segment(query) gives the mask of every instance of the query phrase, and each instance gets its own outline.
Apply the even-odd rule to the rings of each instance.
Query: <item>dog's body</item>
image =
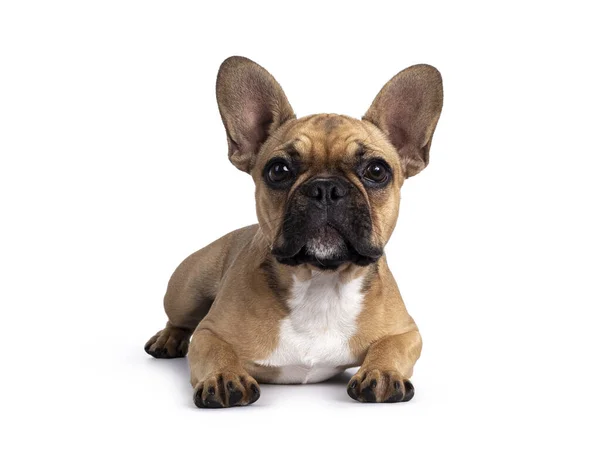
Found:
[[[382,251],[396,224],[402,182],[427,166],[429,146],[442,105],[441,77],[431,66],[415,66],[400,73],[384,87],[362,121],[334,114],[322,114],[296,119],[281,88],[268,72],[246,58],[234,57],[223,62],[217,82],[217,98],[228,138],[230,160],[239,168],[252,174],[256,185],[256,201],[259,224],[234,231],[188,257],[172,275],[165,298],[165,307],[169,320],[166,327],[147,342],[146,351],[156,357],[170,358],[188,355],[195,402],[199,407],[222,407],[251,404],[260,396],[256,381],[271,383],[303,383],[324,381],[349,367],[362,366],[349,383],[348,394],[361,402],[397,402],[410,400],[415,392],[409,380],[421,350],[421,338],[413,319],[409,316]]]

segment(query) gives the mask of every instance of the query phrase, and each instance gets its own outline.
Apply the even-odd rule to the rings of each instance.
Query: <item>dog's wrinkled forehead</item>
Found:
[[[322,174],[340,174],[355,167],[357,158],[367,155],[384,159],[393,167],[400,164],[397,153],[386,137],[379,129],[368,122],[337,114],[318,114],[291,121],[282,126],[265,144],[258,158],[258,165],[262,166],[274,157],[282,156],[298,160],[311,175]]]

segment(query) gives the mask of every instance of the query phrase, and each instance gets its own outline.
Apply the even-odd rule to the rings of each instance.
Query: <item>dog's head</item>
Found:
[[[251,174],[256,184],[256,208],[261,229],[278,261],[290,265],[308,264],[321,269],[335,269],[348,262],[365,266],[378,260],[395,226],[399,209],[400,189],[405,179],[418,173],[428,164],[431,141],[442,107],[442,81],[438,70],[428,65],[413,66],[397,74],[380,91],[362,120],[334,114],[320,114],[297,119],[280,85],[264,68],[244,57],[230,57],[222,63],[217,80],[217,98],[229,145],[229,159],[238,168]]]

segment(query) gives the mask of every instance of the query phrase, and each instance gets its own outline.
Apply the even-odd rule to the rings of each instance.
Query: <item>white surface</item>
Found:
[[[289,316],[281,321],[278,345],[266,360],[257,361],[258,364],[283,368],[275,383],[312,383],[326,380],[339,373],[337,367],[355,365],[357,361],[348,344],[357,329],[356,321],[362,309],[364,296],[362,292],[363,276],[341,283],[339,273],[313,272],[313,278],[304,281],[298,280],[295,276],[288,305],[290,309]]]
[[[560,8],[547,2],[503,2],[492,8],[485,3],[429,2],[301,2],[268,7],[258,2],[141,2],[2,2],[0,9],[0,49],[1,333],[4,357],[0,373],[1,447],[306,447],[317,445],[332,447],[598,447],[599,362],[598,209],[600,188],[598,25],[592,2],[571,2]],[[213,89],[219,62],[233,53],[248,56],[268,68],[279,79],[298,115],[332,111],[360,117],[384,83],[402,68],[421,61],[437,66],[445,80],[445,106],[433,142],[430,167],[405,184],[399,224],[386,252],[408,307],[423,333],[424,349],[414,373],[415,399],[407,404],[363,405],[349,400],[344,381],[317,385],[263,387],[261,400],[250,408],[219,411],[194,409],[185,360],[152,360],[143,351],[144,342],[165,324],[161,298],[172,270],[186,256],[229,230],[255,222],[252,179],[230,165]]]

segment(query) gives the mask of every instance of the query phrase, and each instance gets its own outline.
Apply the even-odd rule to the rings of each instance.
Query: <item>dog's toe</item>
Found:
[[[166,359],[171,358],[185,357],[188,349],[191,332],[187,330],[167,325],[167,327],[150,338],[144,347],[145,352],[154,357]]]
[[[347,392],[351,398],[360,402],[371,403],[383,403],[406,402],[411,400],[414,396],[414,387],[410,381],[404,378],[397,371],[387,371],[371,370],[357,373],[349,382]]]
[[[260,390],[255,380],[249,376],[232,373],[222,373],[217,375],[207,378],[198,385],[194,394],[194,402],[197,407],[202,408],[220,408],[247,405],[254,403],[260,396]]]

